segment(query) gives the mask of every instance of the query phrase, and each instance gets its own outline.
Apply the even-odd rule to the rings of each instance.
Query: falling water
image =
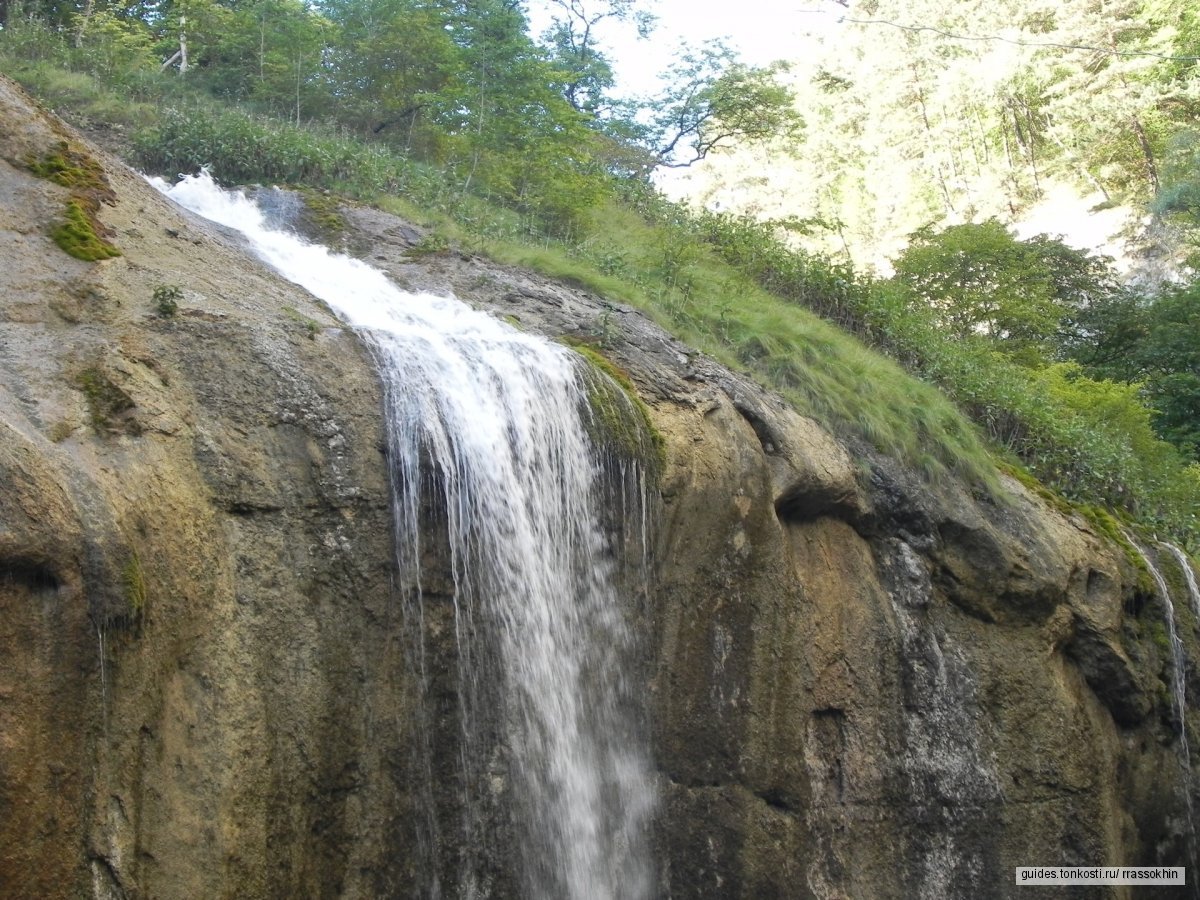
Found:
[[[621,537],[608,537],[600,518],[604,476],[588,436],[586,385],[572,354],[564,348],[525,334],[450,297],[408,294],[367,265],[266,227],[258,207],[241,195],[220,191],[205,175],[184,179],[168,195],[195,212],[243,232],[259,257],[330,305],[373,348],[385,386],[399,566],[418,618],[425,615],[421,588],[422,518],[430,507],[440,510],[451,560],[458,689],[460,813],[456,886],[441,888],[433,874],[425,894],[486,895],[479,850],[492,839],[486,806],[500,779],[521,867],[522,894],[534,898],[638,898],[650,895],[652,878],[645,833],[654,802],[648,755],[638,722],[635,687],[625,675],[633,642],[617,589],[622,557]],[[431,814],[429,842],[439,846],[447,826]],[[628,463],[617,478],[639,482]],[[424,662],[424,647],[412,650]]]
[[[107,740],[109,732],[108,721],[108,692],[106,662],[106,643],[104,627],[101,623],[97,622],[96,631],[98,642],[98,653],[100,669],[101,706],[103,733]]]
[[[1198,587],[1196,575],[1190,560],[1185,552],[1175,544],[1163,544],[1175,557],[1184,575],[1188,589],[1191,606],[1196,616],[1200,619],[1200,587]]]
[[[1186,662],[1183,643],[1177,634],[1176,613],[1168,584],[1149,553],[1126,532],[1125,537],[1141,556],[1156,585],[1157,591],[1165,607],[1165,622],[1172,661],[1172,698],[1177,718],[1181,728],[1181,756],[1184,761],[1190,760],[1188,748],[1186,728]],[[1185,768],[1190,768],[1189,764],[1185,762]]]
[[[1165,609],[1165,623],[1172,660],[1172,674],[1171,691],[1176,716],[1180,729],[1179,756],[1182,772],[1183,807],[1186,818],[1186,829],[1185,836],[1190,854],[1195,852],[1196,836],[1193,807],[1191,761],[1187,730],[1186,707],[1186,660],[1183,643],[1178,634],[1175,609],[1171,596],[1169,586],[1155,562],[1146,550],[1125,531],[1125,538],[1139,553],[1153,579]]]

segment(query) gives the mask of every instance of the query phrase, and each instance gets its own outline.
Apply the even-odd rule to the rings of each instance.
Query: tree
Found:
[[[604,23],[632,22],[641,38],[647,37],[653,27],[654,17],[648,12],[638,8],[641,0],[548,0],[555,13],[550,27],[542,36],[552,53],[552,60],[567,74],[562,93],[575,110],[596,115],[606,112],[606,93],[613,85],[613,74],[610,62],[598,48],[597,30]]]
[[[1059,240],[1042,235],[1028,241],[1018,241],[998,220],[992,218],[982,223],[951,226],[937,233],[927,229],[914,235],[911,245],[894,261],[895,277],[911,304],[930,308],[943,330],[960,339],[986,338],[1008,355],[1028,364],[1040,364],[1060,341],[1059,330],[1065,320],[1076,311],[1121,292],[1109,261],[1068,247]]]
[[[433,0],[328,0],[325,7],[337,27],[337,38],[332,49],[331,63],[340,118],[363,132],[381,135],[409,149],[417,148],[431,156],[437,156],[441,120],[448,101],[445,96],[461,77],[464,64],[463,53],[452,36],[453,3]],[[430,126],[422,131],[422,122]]]
[[[189,48],[190,68],[208,90],[220,97],[252,102],[278,115],[291,118],[298,122],[306,115],[322,113],[329,108],[329,82],[325,75],[326,51],[335,29],[329,20],[308,8],[301,0],[250,0],[228,8],[222,7],[222,27],[216,36],[198,40]],[[188,18],[198,26],[201,20],[192,12]],[[195,0],[187,0],[194,9]]]
[[[1158,434],[1186,453],[1200,460],[1200,281],[1184,287],[1176,287],[1150,299],[1127,293],[1086,307],[1078,313],[1071,342],[1065,349],[1071,358],[1078,361],[1090,375],[1139,385],[1146,404],[1154,410],[1153,424]]]
[[[705,158],[716,149],[741,144],[751,144],[794,140],[804,124],[796,109],[791,91],[777,81],[777,75],[787,68],[783,63],[776,63],[764,68],[749,67],[739,62],[733,52],[719,41],[710,41],[700,50],[686,53],[663,77],[669,87],[651,106],[659,111],[653,118],[654,152],[660,165],[673,168],[689,166]]]

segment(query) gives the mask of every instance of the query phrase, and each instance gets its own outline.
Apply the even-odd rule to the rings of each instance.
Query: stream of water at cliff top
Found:
[[[582,377],[571,352],[472,309],[455,298],[405,293],[378,270],[267,226],[259,207],[242,195],[222,191],[204,174],[159,187],[181,205],[244,234],[257,256],[322,300],[364,337],[378,361],[386,398],[400,578],[420,602],[421,516],[427,506],[442,508],[452,565],[459,690],[463,810],[458,843],[466,860],[453,888],[426,885],[426,896],[487,894],[471,870],[473,847],[487,841],[478,799],[494,789],[494,760],[500,752],[516,807],[511,813],[524,897],[636,900],[650,895],[652,878],[645,837],[654,802],[648,751],[636,723],[636,690],[623,674],[632,640],[615,583],[619,550],[605,534],[599,515],[601,469],[587,434]],[[477,745],[476,722],[489,681],[503,684],[502,749]],[[477,633],[494,631],[490,652],[479,650]],[[500,671],[485,669],[494,656]]]

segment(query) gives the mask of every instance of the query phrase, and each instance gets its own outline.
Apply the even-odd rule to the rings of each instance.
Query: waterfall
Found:
[[[1181,755],[1185,763],[1185,770],[1190,771],[1190,756],[1188,748],[1186,725],[1186,661],[1182,639],[1178,636],[1176,612],[1169,587],[1164,577],[1149,553],[1126,532],[1124,537],[1139,553],[1155,583],[1158,595],[1163,602],[1165,611],[1164,619],[1172,661],[1172,700],[1181,730]]]
[[[635,643],[621,591],[625,544],[639,544],[603,520],[607,478],[636,488],[641,479],[633,462],[603,465],[589,435],[587,378],[569,350],[522,332],[451,297],[405,293],[378,270],[267,226],[258,207],[244,196],[220,191],[204,173],[163,190],[183,206],[245,234],[255,254],[321,299],[362,336],[376,358],[384,384],[398,564],[418,640],[410,650],[428,686],[423,630],[430,600],[421,582],[421,563],[434,539],[448,550],[451,571],[457,702],[456,836],[429,803],[426,838],[432,852],[453,843],[456,856],[443,885],[433,865],[424,895],[474,897],[491,893],[484,857],[495,830],[495,797],[502,796],[522,896],[537,898],[637,898],[650,896],[652,879],[646,833],[655,802],[648,752],[629,666]],[[619,506],[636,522],[644,510],[642,491],[617,489]],[[429,521],[438,521],[444,534],[428,539]],[[426,732],[425,769],[434,769]]]
[[[1152,557],[1128,532],[1123,532],[1126,539],[1139,553],[1155,583],[1158,594],[1164,605],[1164,616],[1172,662],[1171,695],[1180,730],[1179,755],[1182,772],[1183,806],[1186,819],[1185,837],[1189,854],[1194,854],[1196,843],[1192,789],[1191,760],[1187,730],[1186,707],[1186,659],[1182,640],[1178,634],[1175,609],[1168,584]],[[1185,571],[1190,571],[1190,567],[1185,565]]]
[[[1200,587],[1198,587],[1196,575],[1190,560],[1185,552],[1175,544],[1164,544],[1176,559],[1184,575],[1188,589],[1190,602],[1194,613],[1200,620]]]

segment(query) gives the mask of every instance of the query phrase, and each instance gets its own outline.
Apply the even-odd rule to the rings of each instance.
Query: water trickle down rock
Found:
[[[1198,587],[1195,571],[1190,560],[1185,552],[1175,544],[1168,543],[1163,545],[1169,550],[1176,559],[1183,573],[1188,590],[1191,607],[1196,616],[1200,619],[1200,587]]]
[[[1178,632],[1177,614],[1169,586],[1155,560],[1143,545],[1126,532],[1125,537],[1137,551],[1154,581],[1158,595],[1164,606],[1164,621],[1171,660],[1171,676],[1170,687],[1173,712],[1178,733],[1178,754],[1182,771],[1181,788],[1184,795],[1185,836],[1190,849],[1194,854],[1196,838],[1192,792],[1191,760],[1187,730],[1186,659],[1184,644]],[[1183,570],[1190,573],[1190,566],[1184,565]]]

